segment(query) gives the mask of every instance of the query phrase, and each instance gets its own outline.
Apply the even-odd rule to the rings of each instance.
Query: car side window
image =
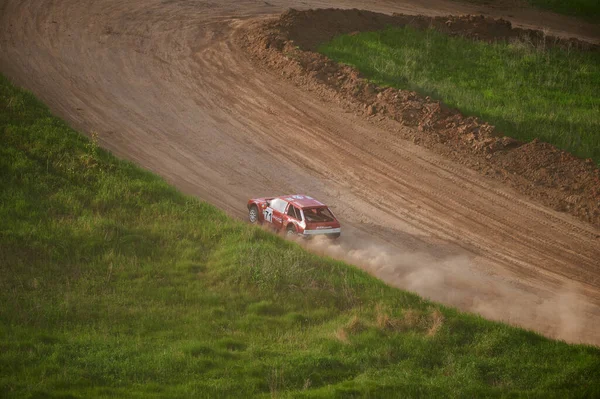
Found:
[[[288,215],[298,220],[301,220],[300,212],[299,211],[295,206],[291,205],[290,205],[288,209]]]
[[[277,198],[271,201],[271,208],[281,213],[284,213],[287,205],[287,202],[281,199]]]
[[[277,198],[276,198],[270,201],[270,207],[273,208],[273,210],[277,210],[279,206],[279,201],[281,201]]]
[[[285,213],[286,208],[288,203],[286,201],[282,200],[281,200],[281,202],[280,206],[278,210],[280,211],[278,212]]]
[[[295,210],[294,209],[293,205],[290,205],[288,208],[287,215],[292,217],[295,218],[296,218]]]

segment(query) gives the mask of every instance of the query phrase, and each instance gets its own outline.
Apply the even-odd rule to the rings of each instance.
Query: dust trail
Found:
[[[480,272],[468,256],[456,256],[440,259],[425,253],[406,253],[390,246],[368,243],[353,237],[345,236],[343,240],[333,241],[326,239],[316,239],[302,243],[309,251],[342,260],[360,267],[391,285],[403,289],[414,292],[426,298],[470,312],[476,313],[486,318],[530,329],[549,337],[564,340],[568,342],[600,345],[600,335],[589,331],[594,331],[589,315],[595,307],[580,296],[576,285],[561,287],[554,292],[539,289],[520,282]]]

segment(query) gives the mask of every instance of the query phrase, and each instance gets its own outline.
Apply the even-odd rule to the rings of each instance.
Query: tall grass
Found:
[[[407,28],[389,28],[383,31],[340,36],[321,46],[320,51],[334,60],[355,66],[368,78],[381,85],[413,90],[440,100],[468,115],[475,115],[493,124],[506,135],[525,141],[537,138],[585,158],[591,158],[600,165],[600,53],[552,48],[543,48],[521,43],[487,43],[449,36],[433,30],[421,31]]]
[[[600,395],[600,349],[548,340],[536,334],[460,313],[388,286],[354,267],[307,253],[298,246],[252,226],[230,219],[212,206],[180,193],[157,177],[125,161],[118,160],[58,120],[30,94],[17,89],[0,76],[0,397],[291,397],[474,397],[503,395],[577,397]]]

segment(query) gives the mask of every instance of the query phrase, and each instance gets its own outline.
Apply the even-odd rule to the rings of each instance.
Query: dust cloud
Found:
[[[394,247],[378,244],[371,244],[353,237],[346,236],[338,241],[317,238],[301,244],[313,253],[324,255],[356,265],[393,286],[416,293],[431,300],[477,314],[489,319],[506,323],[535,331],[548,337],[562,340],[572,343],[583,343],[600,345],[600,336],[594,328],[589,314],[595,307],[578,294],[578,287],[574,284],[567,286],[558,287],[552,292],[535,287],[525,282],[490,274],[478,269],[472,259],[466,256],[456,256],[440,259],[425,253],[405,253]]]

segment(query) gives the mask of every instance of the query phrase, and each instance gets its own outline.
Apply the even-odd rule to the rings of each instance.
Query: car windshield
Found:
[[[327,222],[334,221],[334,217],[330,211],[327,207],[318,207],[314,208],[307,208],[303,209],[304,216],[307,222]]]

